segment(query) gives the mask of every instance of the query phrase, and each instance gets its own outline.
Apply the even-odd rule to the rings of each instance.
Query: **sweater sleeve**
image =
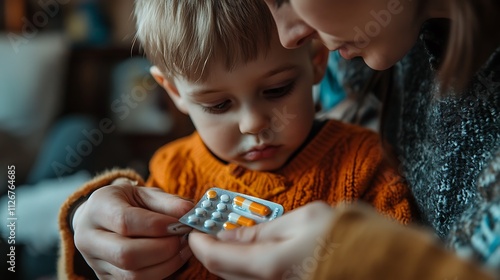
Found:
[[[393,164],[390,164],[384,155],[379,136],[373,133],[363,133],[358,136],[359,141],[353,141],[356,149],[354,174],[358,174],[355,180],[358,186],[356,188],[360,192],[359,197],[364,201],[374,206],[380,213],[397,221],[403,224],[408,224],[415,219],[416,211],[411,193],[404,179],[399,173]]]
[[[478,280],[495,279],[487,272],[475,264],[459,258],[439,245],[430,233],[423,230],[410,227],[404,227],[375,213],[369,208],[358,204],[341,209],[334,222],[326,243],[333,246],[325,246],[326,251],[321,254],[322,259],[312,279],[348,279],[352,280],[363,279],[383,280],[400,279],[474,279]]]
[[[417,212],[410,191],[407,186],[404,179],[399,174],[388,162],[382,159],[378,164],[378,166],[374,174],[369,187],[363,197],[363,200],[370,203],[381,213],[406,225],[415,220],[415,217]]]
[[[138,182],[138,185],[143,186],[145,181],[135,171],[128,169],[121,170],[115,169],[116,170],[107,171],[85,184],[69,197],[63,204],[59,213],[59,226],[61,239],[60,248],[60,254],[58,262],[58,279],[83,279],[96,278],[92,270],[87,264],[76,248],[74,244],[73,234],[69,219],[72,214],[75,204],[83,198],[89,196],[94,191],[109,184],[118,178],[123,177]]]
[[[156,151],[149,163],[150,176],[147,180],[146,185],[160,188],[166,192],[188,198],[192,198],[197,187],[197,177],[195,173],[195,165],[192,160],[193,147],[197,147],[197,145],[201,145],[201,141],[199,141],[196,134],[176,140],[162,147]]]
[[[461,256],[481,262],[497,271],[500,271],[500,148],[483,171],[478,181],[479,195],[474,203],[462,214],[457,223],[453,225],[447,239],[448,246],[457,252]]]

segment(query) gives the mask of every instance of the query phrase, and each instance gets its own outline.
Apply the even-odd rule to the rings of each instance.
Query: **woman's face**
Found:
[[[288,48],[295,48],[309,40],[314,38],[318,39],[331,50],[337,50],[344,58],[349,59],[360,55],[370,67],[377,70],[387,69],[398,61],[409,51],[416,41],[422,22],[416,14],[417,0],[295,0],[265,0],[274,16],[278,27],[281,43]]]

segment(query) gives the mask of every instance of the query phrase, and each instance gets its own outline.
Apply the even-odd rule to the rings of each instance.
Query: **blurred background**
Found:
[[[61,204],[74,190],[99,172],[115,167],[131,167],[147,178],[149,158],[159,146],[192,132],[193,128],[189,119],[177,111],[166,95],[149,74],[150,63],[144,58],[139,46],[134,40],[133,0],[0,0],[0,212],[1,224],[7,224],[8,212],[7,182],[8,166],[15,166],[16,273],[8,272],[7,254],[9,231],[7,226],[0,226],[2,269],[0,279],[56,279],[55,274],[58,245],[57,212]]]

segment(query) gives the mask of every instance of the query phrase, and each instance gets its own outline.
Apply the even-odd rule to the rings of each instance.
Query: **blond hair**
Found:
[[[228,71],[232,70],[236,65],[254,60],[268,50],[275,27],[273,19],[264,1],[260,0],[135,0],[135,13],[137,29],[137,37],[147,57],[155,65],[169,78],[180,76],[191,81],[204,80],[207,76],[206,68],[219,60],[223,62]]]

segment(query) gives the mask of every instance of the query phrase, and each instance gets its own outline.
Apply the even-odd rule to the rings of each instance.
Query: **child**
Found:
[[[192,135],[168,144],[157,151],[150,163],[150,176],[145,185],[160,188],[166,192],[198,201],[209,187],[217,187],[239,192],[280,203],[288,211],[316,200],[323,200],[332,205],[342,201],[364,200],[386,215],[406,224],[411,221],[410,194],[398,173],[385,163],[377,134],[362,128],[332,120],[328,121],[316,121],[311,87],[322,79],[329,52],[323,47],[311,44],[293,50],[282,48],[272,17],[263,1],[259,0],[236,1],[232,0],[190,1],[136,0],[138,37],[154,66],[150,71],[158,83],[165,88],[179,110],[189,115],[197,131]],[[208,279],[211,275],[195,258],[191,258],[188,264],[174,275],[180,279]]]

